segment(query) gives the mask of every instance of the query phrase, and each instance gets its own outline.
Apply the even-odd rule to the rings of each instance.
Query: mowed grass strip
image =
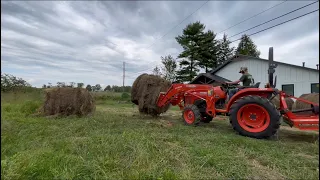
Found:
[[[112,100],[108,100],[98,103],[97,110],[94,116],[89,118],[68,118],[54,119],[28,116],[40,101],[26,98],[28,101],[7,100],[2,102],[1,111],[1,179],[226,179],[230,178],[239,179],[319,179],[319,150],[317,138],[318,134],[311,132],[294,131],[288,128],[281,129],[278,140],[258,140],[241,136],[235,133],[227,120],[214,120],[213,122],[196,127],[191,127],[183,125],[180,112],[174,108],[159,118],[153,119],[139,114],[136,107],[130,104]],[[25,108],[32,103],[34,108]]]

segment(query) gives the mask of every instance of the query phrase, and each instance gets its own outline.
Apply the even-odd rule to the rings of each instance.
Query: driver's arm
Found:
[[[242,75],[239,80],[231,82],[225,82],[228,84],[238,84],[239,82],[243,82],[243,81],[245,77],[245,75]]]

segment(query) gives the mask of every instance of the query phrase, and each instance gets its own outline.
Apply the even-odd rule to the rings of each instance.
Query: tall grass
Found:
[[[18,95],[19,99],[12,98],[10,94],[2,99],[1,128],[1,179],[131,179],[319,179],[319,148],[316,133],[309,132],[293,131],[287,128],[280,131],[280,140],[258,140],[241,136],[234,132],[228,121],[214,120],[213,122],[196,127],[185,126],[181,120],[181,113],[170,109],[167,113],[155,119],[148,116],[139,115],[136,107],[132,107],[130,103],[121,104],[116,100],[104,100],[114,104],[102,103],[97,106],[97,110],[94,117],[49,119],[42,117],[35,117],[27,116],[41,103],[41,97],[34,95]],[[112,95],[121,97],[121,93]]]

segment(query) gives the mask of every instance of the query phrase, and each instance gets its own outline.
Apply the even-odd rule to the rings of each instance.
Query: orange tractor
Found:
[[[170,103],[172,105],[178,105],[182,111],[182,116],[186,125],[196,125],[202,122],[207,123],[211,121],[215,117],[220,114],[224,114],[229,116],[230,123],[235,131],[244,136],[259,138],[268,138],[274,135],[278,130],[280,126],[280,118],[292,127],[298,128],[302,130],[319,130],[319,104],[308,101],[288,95],[286,93],[275,88],[276,80],[275,76],[275,83],[273,83],[273,74],[275,71],[276,66],[273,62],[273,58],[270,58],[270,50],[269,52],[269,68],[268,72],[269,76],[269,83],[263,88],[259,88],[260,83],[256,83],[254,86],[245,88],[239,91],[228,100],[228,90],[233,87],[226,85],[213,87],[212,85],[200,84],[173,84],[167,92],[160,93],[157,103],[157,106],[162,107]],[[289,97],[305,103],[310,104],[310,108],[299,110],[289,110],[284,97]],[[275,106],[270,100],[279,94],[280,101],[280,105],[277,109]],[[312,112],[307,115],[296,114],[300,112]]]

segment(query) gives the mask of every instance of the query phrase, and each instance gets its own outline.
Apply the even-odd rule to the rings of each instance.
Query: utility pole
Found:
[[[124,89],[125,75],[125,62],[123,62],[123,91],[124,93]]]

